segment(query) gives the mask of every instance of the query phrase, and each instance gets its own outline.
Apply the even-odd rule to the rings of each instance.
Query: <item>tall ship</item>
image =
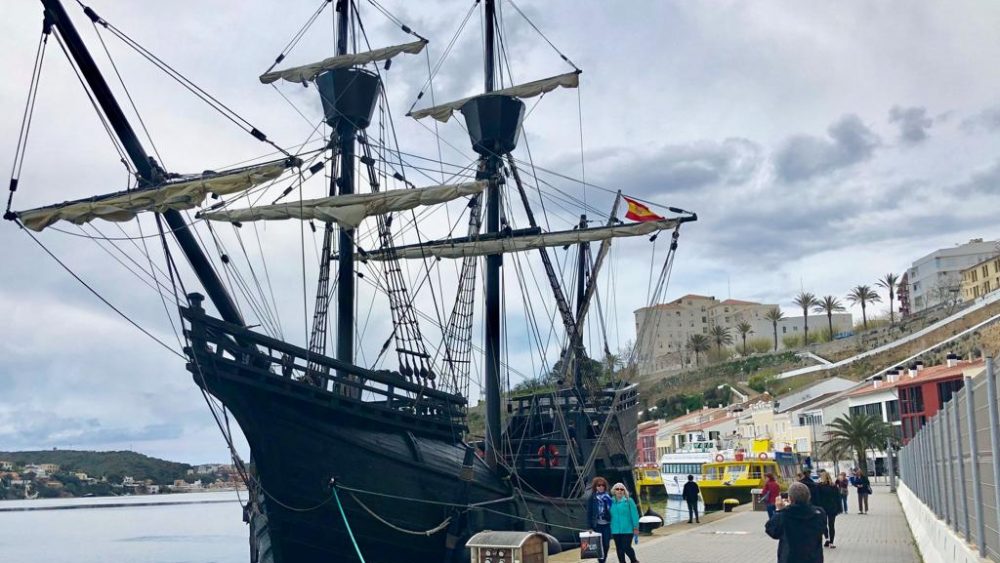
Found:
[[[595,475],[633,487],[639,389],[629,379],[636,359],[633,347],[612,354],[607,328],[632,292],[645,294],[637,306],[661,302],[667,290],[682,225],[697,218],[693,213],[633,197],[544,168],[531,156],[525,118],[546,111],[542,97],[580,86],[581,70],[556,48],[554,58],[568,72],[520,83],[512,80],[514,62],[499,1],[470,0],[458,16],[457,39],[470,21],[482,23],[482,82],[470,92],[454,85],[457,101],[434,102],[433,79],[448,60],[431,61],[427,40],[378,1],[328,0],[312,13],[258,80],[276,90],[275,108],[309,124],[306,138],[280,142],[176,68],[89,6],[41,0],[42,33],[15,163],[23,161],[47,45],[57,44],[70,61],[129,175],[120,190],[89,186],[87,195],[22,207],[16,166],[4,217],[112,309],[159,344],[178,353],[209,408],[251,493],[244,507],[252,562],[283,563],[354,561],[377,563],[463,561],[466,539],[480,530],[534,530],[550,535],[551,549],[574,544],[585,523],[587,491]],[[233,167],[196,162],[190,175],[167,169],[172,154],[161,155],[112,53],[124,51],[148,63],[220,115],[220,125],[244,131],[246,143],[265,148]],[[177,331],[176,349],[114,304],[114,294],[84,280],[51,245],[59,237],[98,244],[149,287]],[[419,75],[425,66],[429,74],[405,116],[421,127],[405,127],[393,119],[390,87]],[[323,53],[292,53],[316,22],[332,21],[334,34]],[[543,45],[553,45],[512,1],[503,5]],[[627,280],[614,281],[612,241],[629,263]],[[245,435],[251,456],[243,460],[234,442],[234,425]],[[383,36],[399,35],[405,42],[372,46],[376,28]],[[84,42],[73,21],[87,22],[97,37]],[[296,29],[291,16],[270,29]],[[469,431],[472,419],[483,421],[482,436]],[[399,131],[423,133],[421,141],[400,137]],[[28,199],[46,196],[42,185]]]

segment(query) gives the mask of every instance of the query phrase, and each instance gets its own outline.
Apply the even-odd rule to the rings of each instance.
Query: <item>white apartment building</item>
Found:
[[[679,369],[694,362],[694,358],[688,347],[689,338],[695,334],[708,335],[712,326],[726,326],[733,339],[732,349],[741,350],[743,340],[735,327],[742,322],[747,322],[751,328],[746,340],[765,339],[773,343],[774,325],[766,319],[767,312],[779,305],[731,299],[719,301],[715,297],[689,294],[668,303],[639,309],[635,313],[639,372],[645,374]],[[778,350],[785,348],[784,339],[789,336],[803,337],[806,320],[802,317],[788,317],[777,323]],[[853,330],[853,320],[850,313],[837,313],[832,316],[834,334],[847,334]],[[818,334],[827,329],[828,321],[824,314],[811,314],[808,321],[811,333]]]
[[[915,313],[950,299],[961,299],[960,289],[962,278],[961,272],[1000,253],[999,241],[988,241],[978,238],[952,248],[939,249],[915,261],[907,271],[909,287],[910,312]]]

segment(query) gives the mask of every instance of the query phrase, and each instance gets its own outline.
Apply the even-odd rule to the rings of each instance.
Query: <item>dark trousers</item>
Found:
[[[626,554],[630,562],[634,563],[638,561],[632,546],[633,536],[630,532],[627,534],[614,534],[613,536],[617,555],[619,563],[626,563]]]
[[[766,508],[769,520],[772,516],[773,517],[776,512],[776,505],[774,504],[766,504]]]
[[[848,496],[847,494],[843,494],[841,495],[842,507],[842,512],[846,514],[848,511]]]
[[[599,563],[605,563],[607,557],[609,552],[612,535],[610,528],[610,524],[599,524],[595,527],[595,531],[601,534],[602,538],[602,544],[604,557],[599,559]]]
[[[836,514],[827,514],[827,529],[825,534],[830,544],[834,544],[835,534],[835,526]]]
[[[690,499],[686,499],[689,515],[689,524],[692,520],[699,521],[698,507],[698,503],[697,499],[692,500]]]
[[[859,512],[865,513],[869,511],[868,504],[868,499],[869,495],[858,493],[858,500]]]

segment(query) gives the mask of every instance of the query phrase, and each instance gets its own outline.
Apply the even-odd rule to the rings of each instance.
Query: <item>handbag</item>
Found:
[[[579,532],[580,544],[580,559],[603,559],[605,556],[603,548],[602,535],[596,532]]]

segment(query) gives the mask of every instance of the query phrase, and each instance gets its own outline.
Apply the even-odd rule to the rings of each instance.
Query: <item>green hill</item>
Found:
[[[158,484],[170,484],[177,479],[183,479],[191,465],[163,460],[130,451],[112,451],[106,452],[63,450],[43,450],[45,451],[0,452],[0,460],[10,461],[17,465],[50,463],[60,465],[60,472],[81,472],[96,478],[107,477],[109,481],[120,482],[123,476],[131,476],[138,480],[151,479]]]

